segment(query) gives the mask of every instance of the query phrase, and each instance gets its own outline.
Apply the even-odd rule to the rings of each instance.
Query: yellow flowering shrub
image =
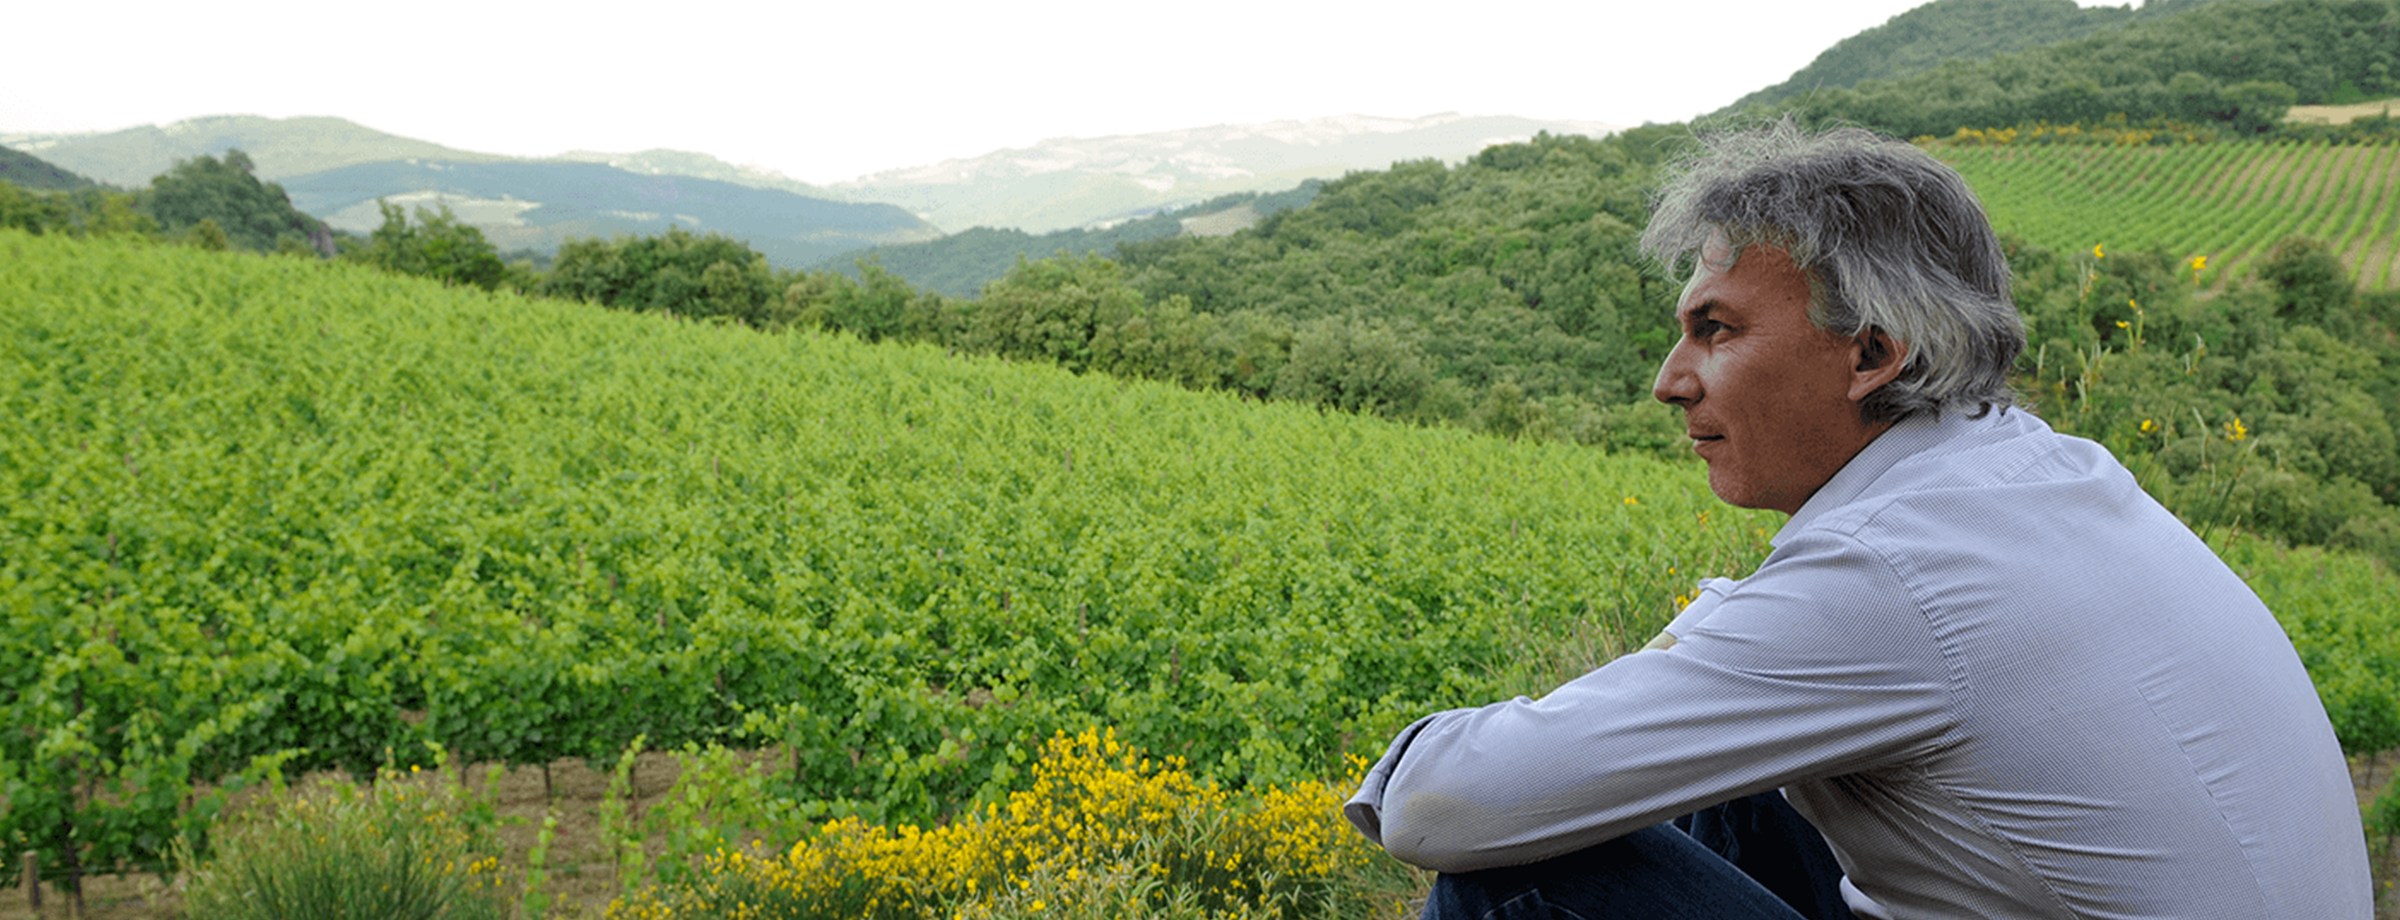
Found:
[[[1346,784],[1324,783],[1271,788],[1254,795],[1236,795],[1189,773],[1180,759],[1155,760],[1118,741],[1112,729],[1051,738],[1030,771],[1027,787],[938,827],[878,826],[851,817],[823,824],[813,836],[778,851],[721,851],[706,859],[689,883],[645,891],[612,905],[608,916],[622,920],[682,918],[1006,918],[1020,916],[1113,916],[1249,918],[1342,915],[1378,886],[1360,882],[1391,860],[1352,831],[1339,814]]]

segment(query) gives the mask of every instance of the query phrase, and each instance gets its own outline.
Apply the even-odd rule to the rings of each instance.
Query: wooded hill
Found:
[[[2140,21],[2177,14],[2217,0],[2148,0],[2139,5],[2082,7],[2071,0],[1934,0],[1837,43],[1783,82],[1746,95],[1718,114],[1739,112],[1754,106],[1770,106],[1828,89],[1848,88],[1869,80],[1893,80],[1947,64],[1969,62],[2073,40]]]
[[[91,186],[95,184],[89,179],[28,154],[10,148],[0,147],[0,182],[7,182],[26,189],[71,189]]]
[[[2079,39],[1978,60],[1951,59],[1932,69],[1889,79],[1869,79],[1847,88],[1823,88],[1744,110],[1797,110],[1814,119],[1843,119],[1902,137],[1948,135],[1960,128],[2001,128],[2043,122],[2096,124],[2116,115],[2137,122],[2166,119],[2222,127],[2231,134],[2267,134],[2292,104],[2339,104],[2400,95],[2400,4],[2390,0],[2244,0],[2206,4],[2171,15],[2147,18]]]

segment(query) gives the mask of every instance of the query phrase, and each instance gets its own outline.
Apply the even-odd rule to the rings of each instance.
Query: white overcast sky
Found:
[[[1476,0],[1433,4],[1242,0],[1170,3],[1139,0],[850,0],[773,4],[691,0],[635,6],[448,0],[391,3],[109,1],[32,4],[9,14],[12,37],[0,62],[0,133],[107,131],[213,114],[336,115],[387,132],[475,151],[539,157],[577,149],[626,152],[659,147],[698,151],[820,184],[1061,137],[1090,137],[1345,114],[1409,118],[1444,112],[1633,124],[1685,120],[1784,79],[1834,43],[1920,4],[1921,0]]]

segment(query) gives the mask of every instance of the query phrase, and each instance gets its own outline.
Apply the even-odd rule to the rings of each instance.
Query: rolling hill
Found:
[[[70,189],[90,186],[94,184],[90,179],[67,170],[33,155],[9,148],[0,147],[0,181],[6,181],[28,189]]]
[[[794,269],[840,253],[882,243],[929,239],[940,235],[930,225],[892,205],[832,201],[789,192],[681,175],[642,175],[600,163],[403,160],[357,164],[285,178],[282,183],[299,209],[320,216],[337,229],[366,233],[381,223],[378,199],[407,207],[443,205],[479,228],[502,250],[525,248],[550,251],[566,238],[657,234],[673,225],[700,232],[720,232],[747,242],[778,266]]]
[[[359,163],[415,158],[452,161],[503,161],[509,157],[455,149],[435,143],[388,134],[338,117],[269,118],[255,115],[224,115],[192,118],[162,126],[150,125],[92,134],[29,134],[0,136],[1,143],[113,186],[141,188],[180,160],[240,148],[253,160],[258,178],[267,181]]]
[[[2079,38],[2136,21],[2179,13],[2217,0],[2146,0],[2142,5],[2083,7],[2070,0],[1934,0],[1839,42],[1783,82],[1745,95],[1718,114],[1737,112],[1754,105],[1769,105],[1823,89],[1851,87],[1867,80],[1887,80],[1931,69],[1949,61],[1973,61]]]

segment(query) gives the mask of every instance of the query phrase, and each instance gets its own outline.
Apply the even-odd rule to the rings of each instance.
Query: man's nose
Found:
[[[1691,355],[1680,338],[1662,363],[1653,384],[1652,395],[1657,400],[1681,407],[1687,407],[1700,399],[1697,381],[1690,369]]]

